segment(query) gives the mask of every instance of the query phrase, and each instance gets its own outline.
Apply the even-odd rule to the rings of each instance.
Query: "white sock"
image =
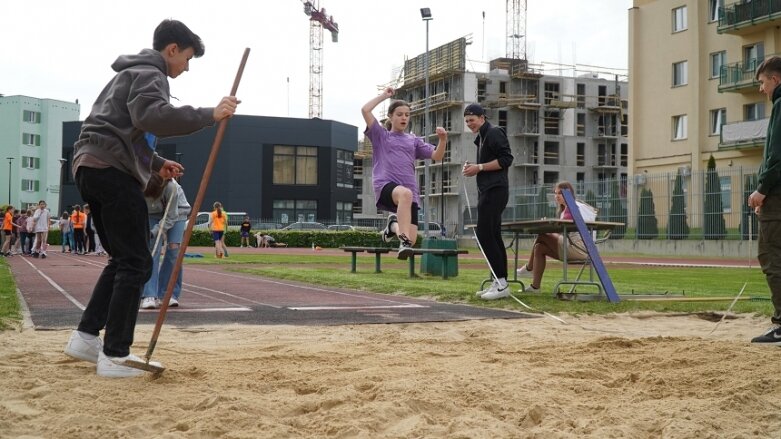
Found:
[[[507,287],[508,286],[507,282],[505,278],[500,278],[497,280],[497,284],[499,288],[499,289],[503,289]]]

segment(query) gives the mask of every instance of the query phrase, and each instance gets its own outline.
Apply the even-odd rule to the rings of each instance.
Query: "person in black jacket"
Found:
[[[476,163],[465,162],[462,172],[465,177],[476,177],[478,195],[476,236],[496,278],[490,287],[477,293],[478,297],[488,301],[510,296],[507,281],[507,253],[501,233],[501,225],[502,213],[508,203],[509,195],[508,168],[514,161],[506,134],[501,128],[492,126],[486,119],[484,109],[478,104],[469,104],[464,111],[465,122],[467,126],[477,137],[474,142],[477,147]]]

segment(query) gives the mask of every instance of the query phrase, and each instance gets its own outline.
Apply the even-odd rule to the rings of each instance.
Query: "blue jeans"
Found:
[[[168,245],[161,265],[160,260],[160,248],[163,243],[162,239],[157,249],[153,249],[153,258],[152,275],[149,281],[145,285],[142,297],[155,297],[159,299],[163,299],[178,256],[184,233],[186,220],[178,221],[165,233]],[[178,300],[180,296],[182,283],[182,270],[180,269],[177,275],[177,279],[173,292],[173,297]],[[162,218],[157,218],[149,217],[149,228],[152,229]],[[153,247],[157,237],[153,235],[149,247]],[[171,248],[171,244],[176,244],[175,248]]]
[[[73,230],[63,233],[62,238],[62,251],[65,252],[65,248],[67,244],[69,250],[73,250],[74,249],[73,238]]]
[[[105,328],[103,352],[108,356],[121,357],[128,355],[132,344],[142,289],[151,274],[152,260],[147,243],[149,233],[147,207],[141,186],[135,178],[115,168],[100,169],[81,167],[77,172],[75,180],[83,200],[90,205],[96,230],[103,246],[110,256],[94,288],[90,299],[82,315],[78,329],[88,334],[98,335],[100,330]]]

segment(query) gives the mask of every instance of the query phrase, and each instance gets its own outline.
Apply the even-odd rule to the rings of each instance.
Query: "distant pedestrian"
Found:
[[[216,202],[212,205],[214,210],[210,213],[209,220],[209,230],[211,231],[212,237],[215,247],[215,254],[218,259],[223,258],[225,251],[223,238],[227,227],[227,216],[224,211],[220,202]]]
[[[60,218],[59,223],[59,227],[61,234],[61,240],[62,252],[65,253],[66,251],[66,245],[68,249],[67,252],[72,252],[73,248],[73,228],[71,220],[69,215],[67,212],[63,212]]]
[[[240,226],[240,235],[241,239],[240,246],[243,247],[250,247],[250,243],[251,225],[249,216],[245,216],[243,221]]]
[[[75,205],[73,208],[73,212],[71,215],[71,220],[73,229],[74,241],[75,245],[74,252],[79,255],[85,254],[85,234],[86,214],[83,213],[80,205]]]
[[[7,205],[3,217],[2,228],[3,240],[2,249],[0,249],[0,254],[7,257],[11,257],[11,241],[12,235],[15,225],[13,221],[13,218],[15,210],[12,205]]]
[[[85,254],[89,255],[95,253],[96,249],[95,242],[95,228],[93,222],[93,216],[89,204],[83,204],[83,211],[86,216],[84,231],[86,239],[85,240]]]
[[[44,200],[40,200],[37,208],[33,214],[34,222],[35,243],[32,252],[34,257],[39,257],[43,259],[47,258],[48,237],[51,215],[46,203]]]
[[[30,254],[32,243],[32,233],[28,229],[28,222],[33,223],[27,220],[32,220],[32,212],[29,210],[25,210],[22,214],[17,222],[20,239],[21,252],[24,256]]]

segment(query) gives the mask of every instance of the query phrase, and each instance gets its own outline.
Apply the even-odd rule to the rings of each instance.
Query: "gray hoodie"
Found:
[[[214,124],[213,108],[194,108],[190,106],[175,107],[170,104],[170,91],[167,76],[167,65],[162,55],[157,50],[145,49],[136,55],[122,55],[111,66],[117,73],[102,91],[96,100],[89,115],[83,124],[78,141],[74,145],[74,176],[80,164],[79,156],[87,154],[110,166],[133,176],[144,189],[152,170],[158,172],[165,160],[155,153],[156,137],[164,137],[186,135]]]

